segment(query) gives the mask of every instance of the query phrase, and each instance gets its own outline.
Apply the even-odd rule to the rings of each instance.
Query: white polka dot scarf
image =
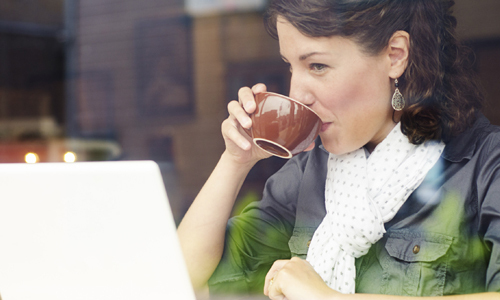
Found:
[[[385,139],[375,149],[367,158],[364,147],[353,152],[341,155],[329,154],[328,169],[325,189],[326,209],[327,213],[322,222],[315,232],[308,252],[307,259],[322,278],[332,288],[343,293],[355,293],[355,259],[366,254],[371,246],[381,238],[385,232],[384,223],[392,219],[411,193],[420,185],[427,173],[438,160],[444,148],[444,143],[440,142],[430,141],[418,146],[409,143],[408,138],[402,134],[399,123]]]

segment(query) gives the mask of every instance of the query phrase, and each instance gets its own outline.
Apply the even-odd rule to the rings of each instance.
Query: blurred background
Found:
[[[160,166],[175,218],[178,223],[225,149],[219,126],[227,116],[226,104],[236,98],[239,87],[260,82],[266,83],[271,91],[288,94],[289,73],[279,54],[277,42],[269,37],[263,27],[262,14],[268,0],[0,0],[0,163],[24,163],[122,160],[155,160]],[[459,35],[475,52],[475,68],[487,93],[487,105],[484,112],[493,124],[500,124],[500,0],[456,0],[455,14],[459,20]],[[286,161],[278,158],[271,158],[255,165],[242,189],[236,210],[248,201],[259,199],[265,180]]]

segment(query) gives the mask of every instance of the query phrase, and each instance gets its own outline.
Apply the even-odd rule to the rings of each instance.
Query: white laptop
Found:
[[[195,296],[190,283],[176,234],[176,230],[161,175],[156,163],[149,161],[115,162],[49,163],[33,164],[0,164],[0,294],[3,300],[29,299],[35,300],[144,299],[179,299],[194,300]]]

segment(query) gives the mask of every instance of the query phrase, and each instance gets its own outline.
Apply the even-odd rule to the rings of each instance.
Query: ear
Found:
[[[410,39],[410,35],[405,31],[396,31],[392,36],[388,44],[387,52],[391,63],[389,76],[394,79],[399,78],[404,72],[408,64],[409,49]]]

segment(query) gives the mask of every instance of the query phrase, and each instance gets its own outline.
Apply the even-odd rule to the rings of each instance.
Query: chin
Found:
[[[336,141],[325,141],[324,137],[319,136],[321,137],[322,144],[325,149],[330,153],[336,155],[340,155],[348,153],[356,150],[360,148],[361,147],[350,147],[340,146],[339,148],[339,143]]]
[[[342,149],[340,149],[334,145],[334,142],[329,141],[331,142],[325,141],[325,140],[322,136],[321,138],[322,144],[325,150],[326,150],[330,153],[337,155],[339,155],[343,154],[342,151]]]

